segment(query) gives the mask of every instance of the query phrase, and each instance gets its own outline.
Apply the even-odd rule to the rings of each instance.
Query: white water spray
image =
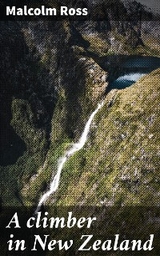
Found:
[[[64,165],[68,158],[72,156],[76,151],[78,151],[83,148],[87,139],[88,133],[89,133],[91,124],[94,117],[101,107],[103,106],[104,102],[100,103],[99,102],[98,106],[90,116],[87,122],[80,138],[78,142],[74,143],[70,149],[64,154],[64,156],[59,159],[58,164],[57,172],[50,184],[50,187],[48,191],[40,198],[36,211],[37,212],[50,196],[52,194],[57,190],[59,186],[61,173]]]
[[[123,76],[121,76],[114,81],[122,81],[123,83],[124,80],[136,82],[136,81],[145,75],[147,74],[145,73],[131,73],[127,74]]]

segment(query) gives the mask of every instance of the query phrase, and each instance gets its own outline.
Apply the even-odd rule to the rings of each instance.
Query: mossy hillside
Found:
[[[106,73],[95,61],[88,57],[83,58],[80,52],[78,52],[76,47],[73,47],[73,51],[68,54],[68,66],[64,65],[63,69],[63,73],[61,75],[61,88],[59,88],[59,93],[58,98],[53,115],[52,121],[52,125],[51,140],[53,144],[58,142],[59,143],[63,142],[67,138],[73,141],[79,137],[82,131],[84,125],[89,115],[98,102],[100,97],[104,94],[107,84],[105,79]]]
[[[88,78],[88,67],[92,66],[94,63],[89,64],[84,61],[80,61],[82,56],[73,51],[72,50],[69,44],[65,45],[61,54],[57,54],[55,45],[59,39],[55,40],[52,49],[48,45],[50,40],[46,41],[48,42],[46,49],[41,56],[38,54],[39,59],[38,60],[35,46],[40,46],[39,33],[36,33],[36,25],[32,27],[30,23],[31,28],[35,34],[35,42],[27,32],[28,30],[24,31],[24,36],[30,51],[30,55],[34,54],[34,62],[27,59],[28,63],[27,63],[31,70],[28,74],[28,77],[34,79],[34,84],[32,80],[31,85],[27,82],[25,83],[27,91],[22,90],[22,95],[20,94],[13,96],[12,105],[12,117],[11,124],[15,131],[25,143],[27,148],[27,151],[24,156],[19,159],[15,165],[3,168],[2,177],[5,171],[7,173],[12,173],[9,178],[4,179],[4,184],[8,183],[8,190],[10,190],[10,184],[12,184],[12,188],[19,194],[23,186],[28,189],[31,188],[30,182],[32,176],[37,175],[39,169],[42,168],[48,148],[49,140],[51,140],[51,146],[48,155],[54,154],[55,147],[63,149],[63,144],[68,140],[71,142],[76,140],[80,135],[88,116],[92,111],[95,102],[93,102],[92,91],[93,78]],[[44,175],[44,181],[40,188],[45,187],[45,176],[47,181],[50,173],[46,169],[46,174]],[[56,61],[61,63],[61,67],[58,74],[55,72],[56,68]],[[11,204],[14,193],[10,193],[10,199],[2,200]],[[50,123],[50,116],[48,119],[48,112],[51,117],[51,115],[53,110],[52,124]],[[33,190],[39,192],[34,181],[33,186]],[[46,73],[49,68],[51,76],[46,77]],[[57,94],[56,92],[57,100],[55,97],[54,88],[56,88]],[[22,191],[21,196],[27,198]],[[52,127],[52,131],[49,135],[51,125]],[[8,191],[1,194],[7,195]]]
[[[51,142],[51,146],[48,154],[49,159],[54,153],[53,149],[62,147],[66,140],[70,142],[77,140],[81,134],[88,117],[95,107],[99,97],[96,96],[93,102],[93,86],[95,93],[99,84],[99,80],[95,82],[97,74],[101,80],[101,71],[90,77],[90,68],[94,67],[96,63],[90,61],[88,57],[83,61],[83,53],[74,51],[74,47],[69,40],[71,36],[70,31],[66,31],[63,27],[61,23],[34,24],[26,23],[26,25],[18,28],[24,34],[21,34],[25,44],[25,55],[20,62],[18,58],[18,63],[13,71],[17,69],[21,71],[20,76],[15,80],[18,86],[16,91],[13,95],[12,111],[13,115],[12,124],[16,132],[25,142],[27,146],[27,152],[18,160],[16,164],[12,166],[4,167],[0,177],[5,177],[3,183],[8,185],[7,189],[5,185],[2,189],[2,194],[5,197],[9,196],[11,203],[15,192],[19,194],[19,188],[21,189],[24,184],[26,185],[32,175],[37,174],[37,171],[42,167],[45,160],[46,151],[48,150],[47,143]],[[103,40],[103,34],[95,36],[87,35],[92,38],[90,47],[92,51],[98,52],[98,54],[106,54],[107,46],[112,47],[108,43],[107,39]],[[3,189],[10,192],[10,187],[14,188],[14,192],[7,195],[8,192],[3,193]],[[6,77],[13,77],[14,72],[8,74],[9,68],[6,73]],[[13,63],[10,58],[4,59],[14,67]],[[122,41],[122,35],[117,36],[117,42]],[[46,180],[48,180],[48,171],[46,171]],[[10,173],[10,178],[3,174]],[[13,51],[11,46],[9,52]],[[51,127],[51,117],[52,119],[52,130]],[[92,135],[94,138],[94,129]],[[22,76],[22,83],[16,81],[21,81]],[[32,33],[28,33],[31,29]],[[98,96],[102,95],[101,92]]]
[[[101,56],[106,55],[108,52],[108,48],[109,50],[110,45],[107,39],[105,38],[104,40],[104,36],[97,34],[83,34],[83,38],[88,42],[89,42],[90,45],[87,50],[93,52],[98,55]]]
[[[93,34],[83,34],[83,37],[90,45],[87,50],[99,56],[99,57],[121,54],[130,55],[134,55],[155,56],[159,56],[160,54],[158,47],[159,43],[158,39],[153,38],[151,35],[145,36],[147,35],[143,35],[141,43],[140,42],[135,45],[134,42],[135,38],[133,34],[127,35],[128,34],[125,35],[120,33],[115,29],[111,30],[113,31],[107,33],[107,36],[104,37],[104,34],[97,33]],[[128,33],[132,33],[129,30]]]
[[[56,101],[55,84],[56,79],[53,75],[57,66],[56,63],[56,45],[59,38],[57,32],[53,31],[55,27],[46,22],[42,24],[29,22],[19,23],[13,23],[1,24],[1,31],[4,42],[2,40],[2,55],[1,55],[3,62],[1,69],[3,76],[2,83],[4,87],[2,99],[8,102],[0,105],[8,106],[8,108],[2,107],[1,112],[4,113],[4,118],[6,118],[8,128],[11,124],[16,135],[20,137],[26,146],[26,150],[20,158],[12,165],[0,167],[1,186],[0,190],[3,205],[18,205],[23,203],[23,196],[20,192],[22,188],[28,184],[32,176],[36,175],[38,170],[44,163],[49,144],[49,136],[51,124],[51,119]],[[53,37],[55,32],[58,37]],[[13,31],[13,35],[11,38],[11,31]],[[46,26],[48,32],[46,36]],[[41,54],[37,49],[41,49]],[[60,41],[63,43],[62,36]],[[60,35],[64,33],[59,31]],[[17,50],[14,53],[13,48]],[[4,132],[5,137],[7,133]],[[43,47],[45,50],[43,53]]]
[[[142,39],[145,43],[145,47],[147,51],[148,49],[148,54],[150,54],[150,53],[155,56],[159,56],[160,55],[159,46],[159,42],[160,44],[159,38],[144,31],[142,33]],[[154,27],[155,27],[153,23],[152,25]]]
[[[53,144],[48,152],[47,157],[46,155],[45,161],[39,168],[38,170],[23,187],[21,191],[21,196],[22,194],[24,204],[30,206],[37,205],[38,200],[39,200],[41,195],[43,194],[46,189],[49,189],[49,184],[50,186],[51,181],[56,173],[57,170],[58,160],[64,153],[68,148],[70,144],[70,141],[66,139],[66,141],[65,141],[59,145],[57,144]]]
[[[95,102],[92,102],[92,93],[91,89],[92,85],[92,81],[90,78],[90,84],[88,77],[86,80],[86,88],[80,87],[78,88],[74,85],[77,89],[76,99],[71,90],[67,91],[63,88],[61,89],[59,97],[54,112],[52,120],[52,131],[50,135],[51,144],[46,157],[44,169],[42,165],[38,167],[42,170],[40,172],[37,170],[35,175],[30,179],[21,191],[24,203],[28,205],[36,203],[39,198],[40,194],[44,192],[49,186],[51,179],[54,175],[56,173],[58,160],[64,153],[71,146],[73,142],[77,141],[83,130],[85,123],[93,108],[94,108]],[[79,66],[76,77],[78,82],[81,78],[80,72],[82,68],[83,63],[80,63],[81,69]],[[85,74],[87,73],[88,67],[86,64]]]
[[[25,143],[27,148],[23,155],[17,160],[16,164],[10,165],[2,168],[0,173],[1,177],[1,192],[3,196],[2,200],[4,205],[21,204],[22,200],[21,196],[19,192],[22,188],[24,184],[26,184],[35,172],[44,161],[46,153],[47,145],[47,141],[45,131],[42,129],[38,129],[35,125],[34,118],[35,118],[30,106],[29,102],[27,100],[17,99],[12,99],[12,117],[11,124],[15,131],[22,139]]]
[[[126,89],[115,92],[116,97],[112,107],[108,108],[107,100],[109,95],[106,98],[106,103],[102,109],[98,114],[95,121],[96,127],[92,128],[91,135],[85,147],[82,151],[76,153],[67,163],[63,171],[60,188],[57,193],[57,204],[71,205],[76,203],[104,205],[113,205],[117,204],[128,205],[155,205],[159,204],[159,187],[160,179],[158,171],[159,153],[159,131],[158,127],[160,119],[159,115],[160,107],[159,103],[160,91],[159,83],[160,73],[159,69],[140,79],[137,83]]]
[[[32,156],[27,152],[25,152],[23,156],[19,158],[16,164],[7,166],[8,167],[0,167],[0,171],[1,185],[0,192],[2,196],[2,202],[4,206],[18,206],[22,204],[23,199],[20,193],[20,191],[25,183],[27,183],[29,179],[35,172],[35,171],[43,161],[38,155],[32,155]]]
[[[37,127],[35,127],[34,115],[31,109],[31,107],[28,101],[26,100],[18,99],[14,99],[12,102],[12,117],[11,124],[15,130],[18,135],[24,140],[27,146],[27,150],[31,153],[33,154],[39,152],[43,153],[43,151],[46,147],[46,143],[45,132],[41,129],[37,129]]]

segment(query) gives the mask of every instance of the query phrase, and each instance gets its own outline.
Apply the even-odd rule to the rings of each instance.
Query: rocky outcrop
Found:
[[[93,102],[97,102],[97,100],[99,100],[103,97],[105,92],[108,85],[107,80],[107,72],[102,69],[97,63],[90,58],[91,59],[85,58],[83,58],[79,60],[84,62],[86,77],[86,83],[91,89],[91,98]]]
[[[159,100],[159,88],[160,68],[142,78],[135,84],[130,87],[123,90],[113,90],[106,96],[105,103],[102,109],[98,114],[94,123],[91,134],[88,140],[87,144],[83,150],[83,154],[79,153],[71,158],[64,169],[64,173],[62,177],[61,184],[56,196],[58,205],[71,205],[75,204],[82,205],[103,205],[107,206],[120,205],[159,205],[159,186],[158,188],[159,178],[158,166],[159,160],[159,132],[157,129],[159,122],[159,117],[158,112],[160,107]],[[66,173],[69,173],[69,183],[65,185]]]
[[[46,158],[48,165],[45,166],[45,170],[51,169],[50,166],[54,165],[58,156],[71,142],[76,140],[81,133],[88,116],[93,110],[97,103],[104,95],[109,80],[117,75],[109,67],[112,62],[120,63],[121,55],[139,54],[143,55],[148,54],[152,54],[155,49],[145,48],[147,42],[142,34],[142,27],[139,18],[142,9],[135,4],[134,13],[134,19],[130,14],[130,10],[121,2],[115,5],[115,1],[110,1],[109,6],[107,1],[101,1],[101,5],[95,0],[93,5],[88,0],[88,8],[94,8],[92,19],[87,21],[68,21],[64,20],[60,21],[8,22],[1,22],[0,27],[1,65],[0,69],[1,77],[1,108],[0,112],[3,125],[0,137],[2,142],[0,152],[4,156],[8,152],[6,157],[2,159],[1,164],[5,168],[0,168],[0,177],[3,180],[2,191],[6,189],[5,185],[7,181],[9,187],[15,188],[8,199],[7,191],[4,195],[3,202],[7,200],[12,201],[12,197],[18,194],[21,189],[37,171],[43,164]],[[39,190],[43,190],[47,179],[49,179],[51,173],[44,175],[39,182],[39,188],[36,192],[35,183],[30,182],[29,190],[32,187],[34,191],[34,199],[27,199],[29,202],[35,199]],[[56,156],[52,157],[53,152],[58,148],[58,152]],[[9,161],[10,157],[15,154],[14,160]],[[152,34],[147,28],[147,32],[151,38]],[[78,4],[76,0],[71,4]],[[18,203],[20,197],[19,194],[17,198]],[[15,147],[20,149],[16,152]],[[99,19],[96,13],[100,14]],[[80,4],[85,4],[82,0]],[[154,51],[154,55],[159,54]]]

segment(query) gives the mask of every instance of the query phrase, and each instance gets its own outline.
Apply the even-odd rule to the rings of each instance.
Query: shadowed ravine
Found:
[[[91,124],[93,119],[96,114],[100,109],[103,105],[104,103],[102,100],[102,102],[98,104],[98,106],[90,116],[85,126],[81,136],[78,142],[74,143],[71,148],[67,151],[65,153],[58,161],[58,165],[57,172],[50,184],[50,187],[48,191],[44,194],[42,196],[39,201],[36,211],[37,212],[38,212],[43,204],[45,204],[46,201],[50,196],[52,194],[58,189],[60,181],[61,173],[63,169],[63,167],[67,160],[76,152],[83,148],[87,140],[88,134],[90,130]]]
[[[126,73],[120,76],[110,84],[108,88],[110,90],[109,91],[113,89],[123,89],[130,86],[136,82],[137,80],[145,75],[149,72],[148,67],[152,66],[152,70],[154,66],[159,66],[160,62],[159,58],[154,58],[150,57],[149,59],[145,58],[140,59],[136,58],[129,60],[121,65],[126,68],[127,68]],[[87,140],[88,134],[89,133],[91,124],[94,117],[99,110],[103,105],[103,101],[99,103],[97,108],[93,111],[88,120],[85,126],[81,136],[78,142],[74,143],[70,149],[66,151],[64,155],[58,160],[58,165],[56,174],[51,181],[50,186],[47,192],[43,194],[38,203],[36,211],[37,212],[50,196],[52,194],[58,189],[60,181],[61,173],[66,162],[73,154],[83,148]],[[133,67],[137,67],[139,70],[139,72],[135,71],[132,71]]]

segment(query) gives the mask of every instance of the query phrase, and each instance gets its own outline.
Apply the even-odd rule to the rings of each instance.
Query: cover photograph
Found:
[[[147,0],[59,0],[23,1],[0,1],[0,256],[23,255],[45,255],[86,255],[143,255],[160,256],[160,251],[160,126],[160,0],[151,1]]]

